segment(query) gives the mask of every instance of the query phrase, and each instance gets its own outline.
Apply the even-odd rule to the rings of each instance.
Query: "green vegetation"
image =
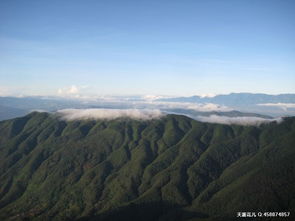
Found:
[[[145,220],[206,220],[218,218],[235,218],[238,211],[290,211],[295,214],[295,118],[286,118],[281,124],[273,123],[257,127],[201,123],[183,116],[169,115],[159,120],[139,121],[130,119],[86,121],[63,121],[47,113],[32,113],[24,117],[0,122],[0,220]]]

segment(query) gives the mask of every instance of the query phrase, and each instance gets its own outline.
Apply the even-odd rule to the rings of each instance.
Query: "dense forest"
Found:
[[[184,116],[176,115],[168,115],[159,119],[144,121],[124,118],[113,120],[87,120],[65,121],[52,114],[35,112],[23,117],[0,122],[0,220],[7,220],[160,220],[207,220],[220,218],[233,219],[237,216],[237,212],[262,212],[269,211],[280,212],[289,211],[295,215],[295,117],[286,118],[279,124],[275,122],[256,126],[245,126],[202,123]]]

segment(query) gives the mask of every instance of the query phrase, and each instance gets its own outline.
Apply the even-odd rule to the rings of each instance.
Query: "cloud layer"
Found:
[[[62,119],[69,120],[77,120],[98,119],[108,119],[110,120],[120,118],[129,118],[141,120],[148,120],[156,118],[159,118],[166,115],[159,110],[155,109],[150,110],[134,109],[62,109],[64,110],[60,110],[56,113],[62,117]]]
[[[67,88],[62,88],[58,89],[58,95],[64,96],[67,95],[75,95],[79,94],[79,88],[75,85],[73,85]]]
[[[87,120],[104,119],[111,120],[121,118],[128,118],[140,120],[146,120],[157,119],[166,115],[166,114],[157,109],[64,109],[56,112],[62,119],[70,121],[75,120]],[[258,117],[232,117],[213,115],[207,116],[199,116],[194,119],[203,122],[224,124],[247,125],[253,125],[258,126],[264,123],[276,122],[280,123],[282,120],[282,118],[270,119],[266,119]]]
[[[247,126],[251,125],[258,126],[264,123],[276,122],[278,123],[282,122],[283,118],[268,119],[257,117],[232,117],[213,115],[208,116],[210,117],[204,116],[200,116],[196,118],[198,120],[202,122],[215,123],[224,124],[228,124],[243,125]]]
[[[203,112],[218,111],[223,111],[223,112],[227,111],[231,111],[232,109],[228,107],[221,105],[210,103],[200,103],[180,102],[164,102],[152,101],[150,102],[146,101],[144,102],[141,101],[137,102],[133,102],[133,106],[144,107],[152,107],[158,109],[185,109]]]
[[[284,110],[287,110],[289,108],[295,108],[295,103],[264,103],[260,104],[257,105],[261,106],[276,107],[280,108]]]

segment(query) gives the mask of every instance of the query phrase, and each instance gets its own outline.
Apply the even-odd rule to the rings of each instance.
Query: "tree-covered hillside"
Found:
[[[171,115],[158,119],[143,121],[129,119],[73,121],[64,121],[51,114],[45,113],[32,113],[24,117],[0,122],[0,220],[137,220],[209,220],[213,218],[235,218],[238,212],[270,211],[279,212],[289,211],[295,215],[295,118],[287,118],[280,124],[274,123],[266,124],[259,127],[202,123],[183,116]]]

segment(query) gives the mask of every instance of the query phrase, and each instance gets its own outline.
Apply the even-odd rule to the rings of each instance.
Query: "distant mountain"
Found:
[[[295,94],[287,94],[273,95],[263,94],[241,93],[233,93],[225,95],[219,95],[212,97],[204,97],[196,96],[186,97],[164,98],[156,100],[162,102],[177,102],[182,103],[186,102],[193,103],[211,103],[229,107],[237,111],[255,113],[264,115],[277,116],[295,116]],[[293,104],[293,107],[285,107],[284,104]],[[273,106],[268,104],[274,104]],[[265,106],[262,104],[267,104]]]
[[[169,113],[179,114],[183,114],[193,118],[197,118],[199,116],[208,116],[213,115],[233,117],[250,116],[260,117],[265,118],[271,118],[267,114],[261,113],[252,113],[240,111],[210,111],[212,110],[204,111],[199,111],[191,109],[184,108],[174,108],[169,105],[153,103],[135,100],[135,98],[126,99],[126,97],[120,101],[115,102],[101,99],[87,101],[82,99],[69,99],[57,97],[46,97],[34,96],[32,97],[0,97],[0,120],[4,120],[23,116],[35,110],[39,110],[43,111],[52,112],[62,109],[73,108],[77,109],[86,108],[97,108],[120,109],[136,108],[141,109],[152,109],[156,108]]]
[[[0,121],[3,120],[15,118],[17,117],[26,115],[28,112],[28,111],[12,107],[9,107],[0,105]]]
[[[55,111],[60,109],[71,108],[82,108],[86,106],[80,101],[78,100],[60,98],[50,97],[48,98],[46,97],[34,96],[31,97],[0,97],[0,120],[10,119],[13,118],[23,116],[35,110],[51,111]]]
[[[24,110],[32,110],[36,109],[41,110],[53,111],[65,108],[67,108],[75,106],[77,109],[80,105],[80,107],[84,107],[82,102],[80,100],[70,99],[55,97],[49,97],[34,96],[30,97],[0,97],[0,104],[1,106],[10,107],[16,108]]]
[[[190,109],[183,109],[177,108],[179,109],[174,108],[176,109],[164,109],[162,110],[168,112],[166,113],[181,114],[187,116],[194,119],[198,119],[198,117],[203,116],[209,116],[214,115],[218,116],[233,117],[231,118],[238,117],[254,117],[266,119],[272,119],[273,117],[266,115],[259,114],[253,113],[248,113],[237,111],[206,111],[208,112],[197,111]]]
[[[184,102],[209,103],[213,103],[222,105],[233,106],[244,106],[256,104],[267,103],[295,103],[295,94],[287,94],[271,95],[265,94],[245,93],[229,93],[231,94],[223,95],[217,95],[213,97],[204,97],[198,96],[184,97],[168,98],[164,98],[158,99],[158,101],[175,102]]]
[[[207,220],[211,218],[221,218],[225,220],[235,219],[238,212],[279,212],[289,211],[294,219],[295,209],[295,118],[287,118],[280,124],[275,123],[265,124],[258,127],[202,123],[184,116],[170,115],[157,120],[139,121],[125,118],[114,120],[64,121],[49,113],[32,113],[23,117],[0,122],[0,220],[7,220],[150,220]]]

